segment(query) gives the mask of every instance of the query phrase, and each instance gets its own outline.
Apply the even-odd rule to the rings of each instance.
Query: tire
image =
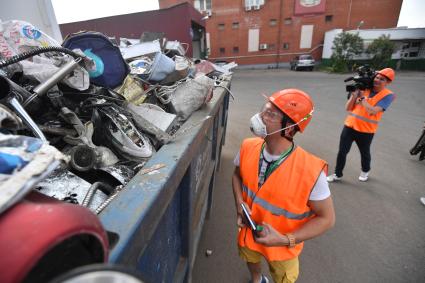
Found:
[[[309,67],[309,71],[313,71],[314,67]]]
[[[74,282],[87,282],[85,283],[94,282],[104,282],[102,280],[111,280],[106,282],[137,282],[141,283],[145,282],[138,271],[126,266],[101,263],[98,264],[94,264],[82,266],[69,271],[55,278],[49,283]],[[98,277],[96,281],[96,276]]]
[[[424,130],[416,143],[410,151],[410,152],[411,155],[415,155],[422,151],[422,147],[425,147],[425,132]]]

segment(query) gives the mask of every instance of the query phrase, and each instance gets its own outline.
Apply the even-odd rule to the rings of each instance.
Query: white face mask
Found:
[[[267,129],[260,115],[260,113],[256,113],[250,120],[250,128],[253,134],[261,138],[265,138],[266,136],[274,134],[295,126],[297,125],[295,124],[291,125],[287,127],[285,127],[270,133],[267,133]]]

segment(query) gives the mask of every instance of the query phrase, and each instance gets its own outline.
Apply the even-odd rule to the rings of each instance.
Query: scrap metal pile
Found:
[[[236,64],[232,63],[224,66],[217,66],[206,60],[192,60],[185,56],[186,51],[181,43],[162,39],[139,43],[120,48],[104,35],[96,32],[85,32],[68,36],[61,45],[29,23],[18,21],[0,22],[0,158],[0,186],[19,183],[13,181],[24,168],[36,158],[38,151],[31,151],[32,155],[23,154],[34,140],[20,137],[27,136],[38,138],[61,152],[61,157],[49,158],[50,161],[64,160],[48,177],[37,184],[36,189],[45,194],[64,201],[85,206],[98,214],[164,143],[172,142],[180,126],[197,110],[206,104],[212,97],[214,88],[224,86]]]

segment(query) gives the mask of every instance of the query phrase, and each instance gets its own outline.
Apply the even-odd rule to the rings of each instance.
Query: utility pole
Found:
[[[280,0],[279,8],[279,12],[278,29],[278,38],[277,42],[278,46],[277,47],[276,66],[277,70],[279,67],[280,55],[281,41],[281,33],[283,22],[282,18],[283,14],[283,0]]]
[[[352,2],[352,0],[350,0],[349,9],[348,9],[347,24],[347,28],[349,28],[351,20],[350,18],[351,18]]]

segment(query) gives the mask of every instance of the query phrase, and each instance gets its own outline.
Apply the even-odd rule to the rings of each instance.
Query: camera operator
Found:
[[[357,143],[361,156],[361,171],[359,180],[364,182],[368,180],[370,169],[371,160],[370,147],[374,134],[377,130],[379,121],[380,121],[383,113],[391,104],[395,97],[395,95],[385,87],[394,80],[395,76],[394,70],[390,68],[379,70],[373,80],[373,85],[372,89],[361,90],[357,89],[351,93],[346,105],[346,109],[348,113],[340,138],[339,149],[336,162],[335,173],[327,177],[328,182],[332,182],[341,180],[343,175],[343,171],[346,161],[346,157],[350,150],[353,141]]]

